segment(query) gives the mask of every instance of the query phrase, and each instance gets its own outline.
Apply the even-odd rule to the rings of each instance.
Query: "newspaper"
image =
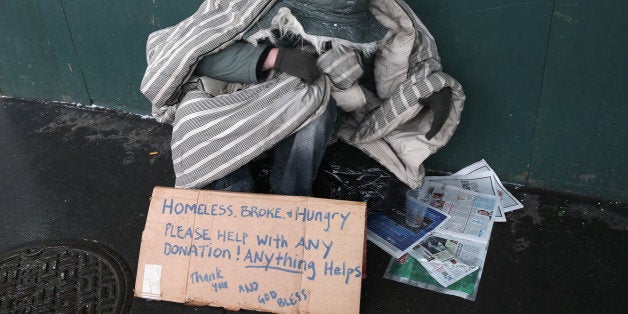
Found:
[[[430,205],[451,215],[450,219],[440,228],[420,242],[414,249],[400,259],[392,258],[385,273],[385,278],[442,293],[461,297],[470,300],[475,300],[482,275],[492,228],[494,221],[506,221],[504,213],[522,208],[522,204],[507,191],[495,173],[485,161],[482,160],[461,170],[452,176],[438,177],[425,177],[425,184],[420,188],[430,195]]]
[[[455,237],[483,243],[488,243],[497,211],[499,200],[496,196],[474,192],[449,185],[443,185],[442,183],[426,182],[422,188],[425,189],[430,196],[430,205],[451,216],[451,218],[438,229],[438,232]]]
[[[396,258],[399,258],[412,250],[423,240],[437,228],[445,224],[450,218],[448,214],[429,206],[420,227],[411,227],[405,223],[405,214],[400,210],[395,210],[390,213],[383,213],[372,215],[367,218],[367,239],[369,240]]]
[[[475,163],[462,169],[454,174],[454,176],[467,175],[475,174],[485,172],[490,172],[495,180],[495,184],[497,189],[498,195],[502,200],[501,208],[504,213],[512,211],[523,208],[523,204],[510,193],[504,186],[499,178],[494,171],[483,158],[482,160]]]
[[[484,194],[493,195],[499,197],[499,193],[497,188],[496,181],[491,172],[484,171],[486,172],[477,172],[472,174],[466,175],[440,176],[429,176],[425,177],[425,184],[437,183],[454,186],[463,189]],[[498,203],[498,207],[495,213],[495,222],[506,222],[506,218],[501,209],[501,201]]]
[[[466,264],[477,268],[462,278],[447,285],[442,284],[439,275],[433,275],[434,271],[430,270],[430,265],[420,261],[413,257],[418,252],[413,252],[399,259],[392,258],[385,272],[384,278],[423,288],[437,292],[460,297],[474,301],[476,298],[479,285],[482,276],[483,268],[487,252],[487,246],[476,242],[463,240],[456,240],[448,239],[446,235],[441,235],[435,234],[434,237],[440,237],[447,240],[446,246],[452,251],[456,257],[464,261]]]
[[[478,254],[482,248],[475,246],[464,245],[459,241],[435,234],[422,241],[414,250],[409,253],[412,257],[418,260],[421,264],[436,281],[444,287],[447,287],[479,269],[479,267],[474,265],[478,262]]]
[[[499,201],[498,196],[479,193],[433,181],[427,181],[421,189],[425,189],[430,198],[430,205],[451,215],[451,218],[431,235],[423,240],[406,256],[399,259],[392,258],[384,277],[393,280],[439,292],[465,298],[471,300],[475,300],[487,252],[488,244]]]

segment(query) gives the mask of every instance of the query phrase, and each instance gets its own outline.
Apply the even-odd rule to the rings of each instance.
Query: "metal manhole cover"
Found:
[[[131,279],[129,267],[121,256],[108,247],[94,242],[82,241],[56,241],[27,246],[0,255],[0,313],[32,313],[50,312],[73,313],[119,313],[128,312],[132,301]]]

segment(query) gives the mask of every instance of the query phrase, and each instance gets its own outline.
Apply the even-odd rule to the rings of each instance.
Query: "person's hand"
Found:
[[[428,141],[439,132],[443,126],[449,115],[451,107],[450,103],[452,98],[452,93],[451,88],[446,87],[435,93],[426,98],[419,99],[419,102],[423,105],[430,108],[433,112],[434,116],[432,124],[430,129],[425,136]]]
[[[273,68],[285,73],[302,79],[309,84],[311,84],[319,78],[321,74],[320,70],[317,65],[318,54],[306,52],[298,49],[289,49],[279,48],[277,52],[276,59],[274,63]]]

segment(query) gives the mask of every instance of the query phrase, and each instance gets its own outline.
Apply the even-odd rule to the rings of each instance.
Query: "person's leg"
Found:
[[[248,165],[245,165],[240,168],[222,178],[215,181],[211,184],[210,189],[215,190],[220,190],[238,192],[255,192],[255,186],[251,172]]]
[[[274,152],[274,163],[271,174],[269,179],[271,188],[273,194],[290,195],[308,196],[312,194],[312,186],[328,143],[336,128],[338,114],[334,100],[330,100],[326,110],[321,116],[294,134],[278,143],[275,147]]]

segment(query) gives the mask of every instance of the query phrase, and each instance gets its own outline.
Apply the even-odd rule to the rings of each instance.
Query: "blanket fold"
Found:
[[[335,95],[339,106],[350,112],[337,134],[339,138],[359,148],[384,166],[410,187],[417,188],[424,178],[423,161],[447,143],[459,124],[465,98],[461,84],[443,72],[433,37],[410,8],[404,1],[372,0],[370,9],[377,20],[389,29],[389,34],[378,44],[374,71],[377,95],[385,100],[377,108],[368,105],[356,81],[364,71],[356,64],[361,62],[355,53],[348,50],[345,59],[353,63],[334,62],[336,69],[325,66],[326,75],[313,84],[304,84],[300,79],[283,74],[273,74],[265,83],[243,86],[224,95],[213,95],[199,89],[184,89],[197,63],[203,56],[217,52],[243,37],[276,2],[271,0],[237,0],[233,1],[205,1],[195,14],[176,25],[150,34],[147,44],[147,69],[140,89],[151,100],[153,116],[160,122],[173,123],[172,152],[177,188],[199,188],[237,169],[311,121],[323,112],[331,96]],[[430,140],[425,139],[434,115],[418,101],[445,87],[451,87],[453,95],[450,114],[440,132]],[[325,54],[318,61],[324,61]]]

